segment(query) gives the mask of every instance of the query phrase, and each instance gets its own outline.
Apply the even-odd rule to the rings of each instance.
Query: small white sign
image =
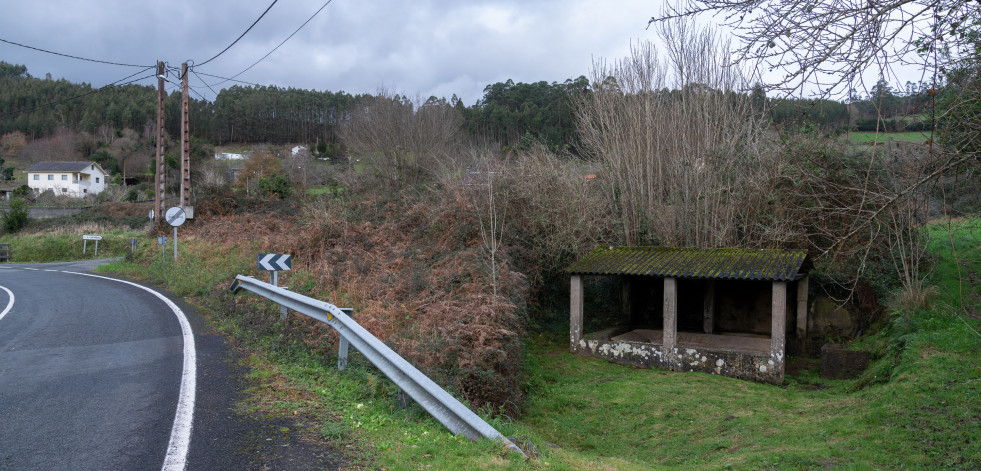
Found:
[[[99,241],[97,240],[101,240],[104,238],[100,235],[83,235],[83,240],[94,240]]]

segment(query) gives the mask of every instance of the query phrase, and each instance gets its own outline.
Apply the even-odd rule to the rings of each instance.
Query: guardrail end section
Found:
[[[235,279],[234,278],[229,288],[232,293],[237,293],[237,292],[241,287],[240,278],[253,278],[242,275],[237,275]]]

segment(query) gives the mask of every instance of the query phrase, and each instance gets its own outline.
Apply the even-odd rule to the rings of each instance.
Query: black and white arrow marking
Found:
[[[291,270],[291,254],[259,254],[258,257],[257,264],[259,270],[276,271]]]

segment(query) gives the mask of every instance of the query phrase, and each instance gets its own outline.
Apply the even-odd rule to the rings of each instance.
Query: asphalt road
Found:
[[[58,264],[0,266],[0,470],[169,470],[336,469],[341,458],[315,440],[296,421],[242,412],[242,390],[248,386],[247,370],[240,366],[236,354],[192,308],[162,291],[92,274],[93,262]]]

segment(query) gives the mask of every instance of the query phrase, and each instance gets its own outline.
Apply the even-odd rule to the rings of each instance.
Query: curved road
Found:
[[[295,470],[337,469],[344,457],[310,436],[315,435],[294,419],[257,414],[241,407],[247,399],[242,392],[253,385],[238,357],[197,313],[177,299],[132,282],[92,274],[99,261],[29,265],[0,265],[0,470],[184,470],[189,471],[290,469]]]
[[[195,370],[193,336],[184,314],[168,299],[136,284],[82,273],[88,266],[79,264],[0,267],[0,459],[0,469],[72,469],[77,470],[134,469],[183,469],[187,454],[193,409]]]

